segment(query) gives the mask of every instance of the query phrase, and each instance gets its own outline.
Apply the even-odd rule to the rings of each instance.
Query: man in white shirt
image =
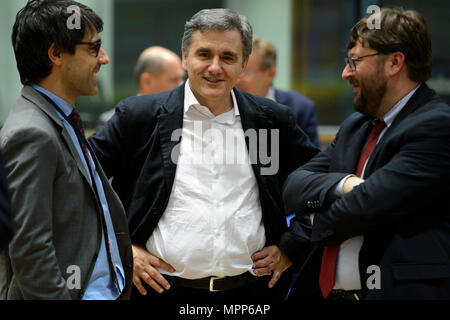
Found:
[[[425,84],[431,74],[432,61],[430,36],[424,18],[416,11],[382,9],[379,16],[368,16],[361,20],[352,28],[345,67],[341,76],[354,87],[354,107],[357,112],[344,121],[333,143],[322,153],[290,175],[283,190],[286,205],[300,214],[310,214],[313,218],[312,241],[324,249],[318,282],[324,298],[333,300],[386,299],[450,299],[449,265],[450,247],[449,190],[448,180],[450,176],[450,137],[448,126],[450,119],[450,108],[438,95]],[[380,29],[370,28],[370,23],[379,18]]]
[[[190,78],[184,85],[169,92],[126,99],[119,104],[115,115],[90,141],[108,175],[113,177],[113,185],[120,195],[128,214],[130,231],[132,235],[135,266],[134,270],[135,298],[145,295],[150,298],[197,298],[201,299],[274,297],[275,293],[272,289],[293,261],[280,250],[280,236],[287,228],[281,196],[281,188],[288,174],[319,152],[298,127],[290,110],[268,99],[247,94],[233,88],[238,78],[246,66],[252,43],[252,30],[246,18],[228,9],[201,10],[186,23],[182,47],[182,63]]]

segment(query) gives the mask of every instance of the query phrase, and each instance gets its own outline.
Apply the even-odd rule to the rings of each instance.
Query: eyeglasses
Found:
[[[378,52],[376,53],[375,53],[359,57],[355,58],[356,57],[351,57],[347,56],[345,59],[345,65],[349,65],[352,72],[355,72],[356,70],[356,66],[355,62],[360,60],[366,57],[374,56],[377,55],[382,54]]]
[[[83,44],[92,46],[92,49],[95,53],[95,57],[98,57],[99,52],[102,44],[102,40],[100,39],[93,42],[86,42],[80,41],[75,43],[78,44]]]

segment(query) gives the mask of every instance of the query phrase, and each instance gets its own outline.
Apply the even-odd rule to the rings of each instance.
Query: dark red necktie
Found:
[[[327,298],[333,288],[335,284],[335,279],[336,265],[338,253],[340,245],[334,245],[332,246],[326,246],[324,250],[320,273],[319,279],[319,283],[322,294],[324,298]],[[355,174],[359,177],[361,177],[363,169],[369,157],[377,143],[379,138],[380,134],[386,126],[386,123],[383,121],[378,121],[374,126],[370,134],[369,138],[363,151],[358,162]]]

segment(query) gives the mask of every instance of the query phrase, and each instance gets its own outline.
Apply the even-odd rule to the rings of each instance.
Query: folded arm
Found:
[[[436,137],[417,139],[407,144],[396,153],[389,162],[375,171],[362,183],[356,186],[349,192],[336,200],[327,208],[317,213],[314,219],[314,226],[312,234],[312,241],[326,245],[335,244],[354,236],[370,232],[385,225],[391,225],[410,214],[436,207],[438,200],[447,189],[446,185],[450,176],[450,142],[448,138]]]

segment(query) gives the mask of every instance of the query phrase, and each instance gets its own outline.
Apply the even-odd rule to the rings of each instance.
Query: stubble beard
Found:
[[[355,96],[353,100],[354,109],[357,111],[369,116],[376,117],[378,111],[380,107],[381,102],[386,92],[387,88],[387,80],[383,73],[381,68],[377,68],[374,75],[372,77],[360,82],[360,94]]]

